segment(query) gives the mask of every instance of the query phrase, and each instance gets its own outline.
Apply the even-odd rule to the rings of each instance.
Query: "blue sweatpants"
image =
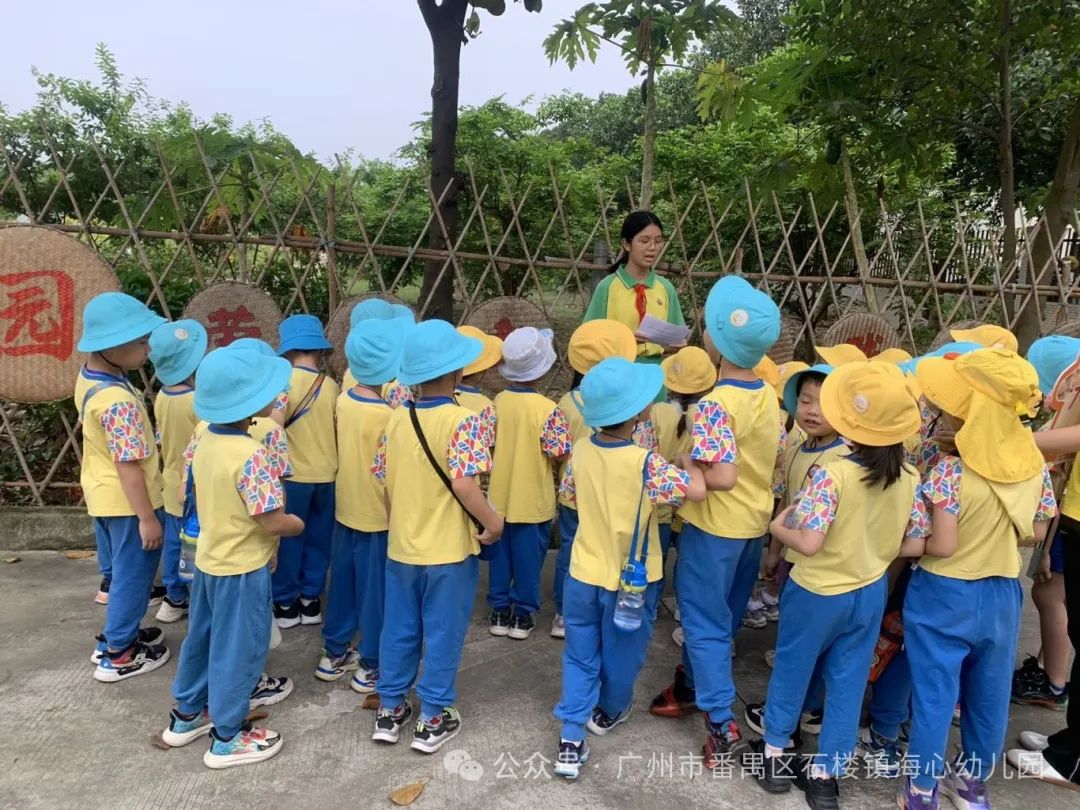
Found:
[[[380,641],[380,677],[377,688],[382,708],[395,708],[402,703],[417,677],[422,655],[422,672],[415,686],[421,701],[421,719],[431,719],[456,701],[455,681],[474,604],[479,567],[477,557],[471,556],[460,562],[438,565],[413,565],[387,560],[385,594],[386,617]]]
[[[765,714],[766,744],[783,748],[798,725],[815,669],[820,666],[825,692],[824,714],[817,763],[825,767],[835,776],[841,775],[853,753],[857,739],[864,687],[871,665],[888,591],[888,578],[884,576],[875,582],[844,594],[825,596],[814,593],[789,580],[782,594],[775,664],[770,680]]]
[[[363,532],[335,522],[333,538],[330,581],[323,633],[325,650],[332,657],[342,656],[351,645],[358,628],[361,634],[359,648],[362,666],[369,669],[377,669],[379,662],[379,647],[384,615],[384,588],[388,532]]]
[[[696,689],[697,705],[715,725],[733,719],[732,705],[736,697],[731,664],[731,645],[753,588],[760,566],[762,538],[747,540],[730,539],[710,534],[691,524],[685,524],[679,537],[679,552],[676,565],[677,590],[676,595],[684,634],[683,661],[687,676]]]
[[[575,742],[585,740],[586,726],[594,708],[598,707],[611,718],[629,709],[632,702],[635,681],[645,661],[648,645],[653,631],[660,592],[660,582],[650,583],[646,591],[641,627],[632,633],[620,630],[614,624],[613,618],[618,594],[567,576],[564,602],[566,631],[563,659],[562,696],[553,713],[562,721],[561,738]]]
[[[108,533],[101,524],[95,519],[93,523],[99,572],[103,579],[111,581],[112,571],[111,549],[108,540]]]
[[[305,521],[305,531],[295,538],[282,538],[279,547],[277,568],[272,578],[274,603],[282,605],[290,604],[298,597],[309,599],[319,598],[324,591],[330,559],[335,508],[335,486],[333,482],[313,484],[284,480],[285,509]]]
[[[912,716],[909,756],[919,763],[920,774],[913,779],[917,787],[930,791],[943,772],[953,710],[959,699],[961,714],[961,748],[965,769],[975,777],[988,777],[1001,755],[1007,729],[1012,676],[1021,614],[1022,588],[1017,578],[991,577],[969,581],[936,575],[920,568],[913,572],[904,604],[905,643],[915,677],[913,683]]]
[[[869,725],[879,735],[894,740],[899,737],[901,726],[911,717],[912,676],[905,647],[897,652],[871,688],[871,701],[869,707]]]
[[[162,553],[163,583],[166,588],[169,600],[175,603],[187,603],[189,596],[189,583],[181,578],[179,574],[180,550],[180,531],[183,521],[181,517],[165,513],[163,526],[164,530],[164,539]]]
[[[108,648],[115,651],[125,650],[135,640],[141,620],[146,612],[150,593],[161,556],[161,550],[143,551],[138,518],[134,516],[94,518],[95,533],[100,532],[108,549],[112,568],[112,578],[105,618],[104,633]],[[157,510],[159,520],[164,520],[164,511]]]
[[[558,508],[558,526],[560,537],[560,545],[556,557],[553,588],[556,614],[563,615],[565,581],[568,575],[573,544],[579,521],[578,513],[576,509],[560,504]]]
[[[501,539],[489,547],[489,586],[487,601],[492,610],[506,611],[513,607],[515,613],[525,616],[533,614],[539,610],[541,598],[540,588],[541,570],[550,543],[551,521],[540,523],[506,523]]]
[[[173,696],[181,714],[195,714],[208,707],[219,739],[229,740],[240,731],[249,710],[249,700],[263,670],[269,647],[272,612],[270,572],[267,566],[244,574],[217,576],[196,570],[191,586],[188,632],[181,649],[179,663],[173,685]]]

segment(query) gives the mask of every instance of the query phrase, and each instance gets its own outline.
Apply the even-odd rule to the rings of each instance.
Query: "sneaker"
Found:
[[[955,707],[952,716],[952,725],[958,727],[960,726],[961,716],[961,708],[959,702]]]
[[[749,611],[745,613],[742,619],[742,626],[752,629],[761,629],[767,626],[768,621],[765,615],[764,608],[753,611]]]
[[[322,622],[321,605],[320,598],[308,599],[301,596],[299,609],[301,625],[317,625]]]
[[[550,636],[554,638],[565,638],[566,633],[564,617],[560,614],[556,614],[551,625]]]
[[[746,704],[744,715],[747,726],[758,734],[764,736],[765,734],[765,724],[764,720],[766,707],[764,703]],[[787,750],[796,750],[801,747],[802,743],[800,731],[798,727],[793,734],[787,741],[784,747]]]
[[[685,638],[683,627],[679,626],[674,629],[672,633],[672,639],[675,644],[681,648],[684,644]]]
[[[103,655],[93,674],[95,680],[108,683],[121,681],[129,678],[148,673],[164,665],[170,659],[170,651],[164,644],[149,645],[136,640],[129,648],[119,653],[107,653]]]
[[[695,689],[689,686],[683,666],[681,664],[676,667],[673,683],[652,700],[649,711],[655,715],[663,717],[677,718],[691,715],[697,712]]]
[[[755,613],[764,609],[765,604],[757,595],[753,595],[748,601],[745,611],[747,613]],[[760,589],[755,589],[756,594],[760,594]]]
[[[572,780],[579,776],[580,768],[588,761],[589,751],[587,740],[577,743],[561,740],[558,754],[555,761],[553,770],[556,775]]]
[[[1028,751],[1020,749],[1011,749],[1006,752],[1006,761],[1019,772],[1019,778],[1033,778],[1077,791],[1077,784],[1056,770],[1045,758],[1042,752]]]
[[[274,620],[280,629],[288,629],[296,626],[301,623],[300,612],[300,602],[298,598],[288,605],[274,604],[273,609]]]
[[[957,810],[990,810],[990,806],[987,786],[983,781],[968,774],[954,762],[946,768],[946,773],[940,784],[940,791],[949,798]]]
[[[1040,706],[1055,711],[1063,711],[1067,709],[1069,698],[1067,685],[1059,692],[1054,689],[1044,671],[1040,671],[1023,679],[1014,679],[1011,697],[1011,702],[1020,705]]]
[[[764,659],[767,665],[771,670],[775,665],[776,653],[775,649],[771,649],[764,652]]]
[[[356,670],[359,666],[359,654],[356,650],[348,649],[341,656],[331,657],[324,648],[315,672],[315,678],[327,682],[335,682],[348,672]]]
[[[528,638],[535,626],[535,623],[531,615],[515,613],[510,623],[507,634],[511,639],[520,640],[524,640]]]
[[[1048,747],[1048,736],[1040,733],[1025,730],[1020,733],[1018,740],[1021,746],[1028,751],[1042,752]]]
[[[207,709],[191,718],[184,718],[175,708],[171,711],[169,726],[161,733],[162,740],[171,747],[179,747],[184,746],[209,733],[213,727]]]
[[[148,603],[148,607],[158,606],[162,603],[167,593],[167,589],[161,585],[152,586]]]
[[[617,726],[625,722],[629,717],[631,712],[632,706],[613,717],[608,716],[603,710],[598,707],[594,709],[590,718],[587,724],[587,730],[597,736],[603,736],[609,733]]]
[[[820,735],[823,723],[823,709],[816,709],[802,712],[800,718],[800,730],[804,733],[814,735]]]
[[[380,675],[378,667],[372,668],[365,667],[361,664],[356,672],[350,680],[350,687],[355,691],[361,694],[368,694],[374,692]]]
[[[489,620],[490,624],[489,631],[491,635],[498,636],[507,636],[509,632],[511,620],[510,612],[507,610],[493,610],[489,615]]]
[[[898,740],[892,740],[879,734],[869,726],[860,729],[856,750],[857,755],[863,757],[867,764],[871,777],[895,778],[900,775],[902,766],[903,757]]]
[[[767,792],[773,794],[781,794],[789,791],[794,780],[795,757],[787,754],[777,757],[769,757],[765,755],[766,743],[760,739],[750,743],[749,751],[743,757],[743,769],[753,774],[758,784]]]
[[[774,623],[779,622],[779,596],[773,596],[763,589],[761,596],[761,600],[763,604],[766,617],[769,622]]]
[[[107,605],[109,600],[109,592],[111,584],[111,580],[103,578],[99,585],[99,589],[94,598],[94,603],[101,605]]]
[[[150,627],[140,628],[136,637],[136,641],[148,645],[156,645],[162,642],[164,638],[164,633],[159,627]],[[98,645],[90,657],[90,662],[95,665],[99,664],[105,654],[107,647],[105,636],[102,633],[94,637]]]
[[[794,783],[805,795],[808,806],[814,810],[839,810],[839,792],[837,778],[811,778],[810,773],[810,767],[808,759],[802,758],[796,765]]]
[[[156,620],[165,623],[172,623],[180,620],[186,617],[189,612],[189,603],[185,601],[183,602],[173,602],[166,595],[156,614]]]
[[[1022,665],[1013,674],[1012,682],[1014,693],[1017,689],[1019,684],[1029,682],[1042,680],[1045,676],[1045,672],[1038,662],[1038,658],[1034,656],[1026,656]]]
[[[272,758],[281,752],[282,740],[279,734],[268,729],[252,727],[248,722],[237,735],[230,740],[221,740],[212,732],[210,749],[204,755],[204,764],[211,769],[221,769],[260,762]]]
[[[404,702],[394,710],[380,707],[376,713],[375,730],[372,736],[373,741],[395,744],[399,738],[401,730],[409,721],[412,715],[412,707],[408,702]]]
[[[461,731],[461,720],[458,711],[452,707],[447,707],[438,715],[426,721],[422,719],[417,722],[414,731],[414,738],[410,748],[424,753],[433,754]]]
[[[294,686],[293,681],[285,677],[278,678],[267,676],[264,672],[250,695],[249,704],[249,710],[262,706],[274,705],[284,700],[292,693]]]
[[[768,623],[778,623],[780,616],[779,605],[766,605],[762,611]]]
[[[914,789],[910,778],[904,778],[901,785],[897,800],[900,810],[939,810],[939,794],[938,788],[936,784],[932,793],[925,793]]]
[[[706,715],[705,722],[707,734],[703,750],[705,768],[716,769],[726,764],[732,766],[741,760],[742,755],[748,751],[748,743],[742,736],[737,724],[733,719],[718,725],[713,724]]]

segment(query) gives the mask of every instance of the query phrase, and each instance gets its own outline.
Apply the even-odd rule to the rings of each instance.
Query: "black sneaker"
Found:
[[[749,751],[743,755],[743,769],[752,773],[760,786],[767,792],[773,794],[788,793],[795,778],[796,757],[790,754],[785,754],[779,757],[771,757],[765,756],[766,745],[763,739],[751,741]]]
[[[410,747],[415,750],[430,754],[435,753],[461,730],[461,722],[460,715],[454,707],[446,707],[441,714],[426,722],[421,720],[416,724],[414,732],[414,739]]]
[[[1040,670],[1041,677],[1028,680],[1014,681],[1011,697],[1011,702],[1015,704],[1039,706],[1055,711],[1063,711],[1068,707],[1069,697],[1069,689],[1067,684],[1060,692],[1055,691],[1044,671]]]
[[[617,726],[625,722],[629,717],[631,713],[632,706],[613,717],[607,715],[603,710],[598,707],[594,709],[587,724],[588,731],[598,736],[603,736],[610,732]]]
[[[300,600],[296,599],[291,603],[286,605],[276,604],[273,607],[273,613],[275,621],[279,629],[286,629],[294,627],[301,623],[300,606]]]
[[[536,625],[531,615],[515,613],[510,623],[507,634],[511,639],[522,640],[527,639]]]
[[[804,733],[815,735],[820,735],[823,723],[823,708],[814,710],[806,711],[801,713],[799,729]]]
[[[744,716],[746,723],[750,729],[763,736],[765,735],[765,714],[766,706],[763,702],[762,703],[747,704]],[[793,734],[788,740],[785,746],[785,750],[796,750],[802,747],[802,743],[800,729],[796,728]]]
[[[373,741],[395,744],[398,740],[401,730],[409,721],[412,715],[412,706],[406,701],[395,709],[388,709],[380,707],[376,715],[375,730],[372,736]]]
[[[154,585],[151,589],[148,606],[151,607],[161,604],[167,593],[167,589],[163,586],[159,585]]]
[[[99,585],[99,590],[94,598],[95,603],[102,605],[107,605],[109,598],[109,592],[111,585],[111,580],[107,578],[103,578]]]
[[[319,598],[309,599],[301,597],[299,606],[300,622],[303,625],[317,625],[322,622],[321,607],[321,602]]]
[[[489,620],[490,624],[489,631],[493,636],[508,636],[511,622],[510,612],[507,610],[492,610],[489,616]]]
[[[839,794],[838,783],[835,778],[817,779],[809,776],[811,766],[807,758],[799,758],[795,766],[794,785],[804,793],[808,806],[814,810],[839,810]]]
[[[572,780],[576,779],[579,775],[581,766],[587,762],[589,757],[589,749],[586,739],[579,743],[561,740],[558,754],[556,758],[553,770],[556,775]]]
[[[292,693],[294,686],[293,682],[285,677],[271,677],[263,673],[251,694],[249,700],[249,709],[254,709],[261,706],[268,706],[276,704],[284,700]]]
[[[170,658],[170,650],[165,645],[149,645],[136,641],[128,649],[118,653],[106,653],[101,659],[94,673],[94,679],[107,683],[116,682],[150,672],[164,665]]]
[[[742,736],[737,723],[733,720],[717,725],[713,725],[706,714],[705,721],[707,733],[706,739],[703,749],[705,767],[711,769],[721,768],[724,764],[734,768],[748,748],[748,743]]]
[[[140,628],[137,633],[136,642],[148,645],[156,645],[160,643],[164,640],[164,634],[160,627],[152,626]],[[100,634],[94,637],[97,645],[95,650],[90,659],[91,663],[96,665],[100,663],[104,655],[107,648],[106,640],[104,634]]]

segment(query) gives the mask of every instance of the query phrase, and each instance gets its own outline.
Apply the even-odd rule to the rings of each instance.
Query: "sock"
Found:
[[[1058,686],[1052,682],[1048,681],[1049,687],[1052,694],[1056,696],[1062,694],[1065,690],[1065,685]]]
[[[921,795],[932,795],[934,789],[927,789],[921,788],[912,781],[910,781],[910,785],[913,790],[917,793]]]
[[[178,709],[174,709],[175,715],[182,720],[187,721],[191,721],[195,719],[199,716],[199,712],[188,714],[181,713]]]
[[[772,758],[781,757],[783,754],[783,749],[770,745],[766,743],[764,750],[764,756],[767,758]]]

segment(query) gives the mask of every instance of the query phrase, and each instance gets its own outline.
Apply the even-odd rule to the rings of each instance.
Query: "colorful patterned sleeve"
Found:
[[[931,438],[927,438],[920,443],[919,456],[916,462],[915,466],[921,475],[927,475],[928,471],[932,470],[941,459],[943,455],[942,448],[938,440]]]
[[[1035,516],[1035,522],[1043,522],[1051,520],[1057,515],[1057,505],[1053,490],[1048,466],[1044,465],[1043,472],[1043,483],[1039,506]]]
[[[460,479],[474,476],[491,470],[491,459],[489,449],[484,440],[486,431],[478,415],[472,413],[458,424],[451,436],[447,451],[449,474],[450,479]]]
[[[560,494],[575,510],[577,506],[576,497],[576,487],[574,478],[572,461],[567,463],[559,488]]]
[[[153,452],[146,439],[147,432],[144,418],[137,404],[130,399],[113,403],[101,415],[99,421],[105,434],[108,450],[114,462],[119,463],[137,461],[149,457]]]
[[[480,419],[486,431],[485,440],[486,445],[490,448],[494,447],[496,439],[497,419],[496,411],[492,405],[486,405],[480,415]]]
[[[645,481],[647,498],[656,506],[666,505],[677,507],[681,505],[691,482],[689,473],[670,463],[657,453],[650,453],[646,459]]]
[[[411,402],[413,399],[410,389],[395,381],[390,387],[386,394],[385,398],[387,402],[391,407],[396,408],[406,402]]]
[[[718,401],[701,401],[694,413],[691,426],[691,455],[694,460],[710,464],[735,463],[737,447],[727,411]]]
[[[386,454],[387,438],[385,432],[380,438],[377,447],[374,460],[370,471],[377,480],[384,481],[386,476]]]
[[[839,494],[835,482],[825,468],[815,466],[810,473],[810,484],[799,494],[793,514],[794,526],[803,529],[822,532],[827,532],[835,517]]]
[[[905,533],[905,537],[920,538],[928,537],[931,533],[930,519],[925,500],[917,487],[912,504],[908,523]]]
[[[275,399],[272,404],[273,410],[281,411],[283,412],[287,410],[288,402],[288,394],[287,390],[281,392]]]
[[[658,442],[654,422],[649,418],[638,422],[635,426],[632,438],[635,444],[651,452],[658,450]]]
[[[783,416],[781,414],[780,427],[780,436],[774,468],[772,483],[772,494],[775,499],[783,499],[786,490],[785,471],[786,466],[785,461],[787,454],[787,445],[789,437]]]
[[[292,474],[289,456],[287,437],[283,429],[275,426],[264,435],[263,442],[267,451],[272,470],[279,479],[289,478]]]
[[[960,511],[959,486],[962,470],[960,459],[951,455],[943,458],[933,467],[922,485],[923,497],[930,508],[943,508],[949,515],[958,516]]]
[[[544,454],[553,458],[564,456],[570,452],[572,445],[569,424],[563,411],[560,407],[556,406],[549,415],[542,430],[540,439],[541,449]]]
[[[237,491],[243,499],[249,514],[253,516],[270,512],[284,507],[284,496],[281,482],[275,474],[265,448],[259,448],[245,463],[242,473],[236,483]]]

